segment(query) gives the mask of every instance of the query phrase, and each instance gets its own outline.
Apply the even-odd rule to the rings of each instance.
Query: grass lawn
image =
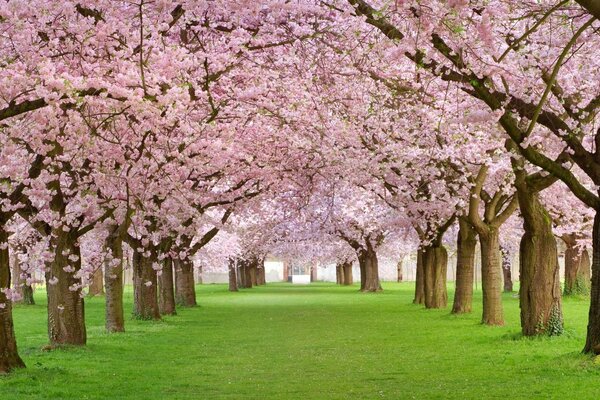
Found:
[[[412,304],[413,284],[386,283],[382,294],[360,294],[355,287],[337,287],[328,283],[300,286],[279,283],[229,294],[225,285],[197,286],[199,307],[179,310],[179,315],[160,322],[127,321],[127,333],[108,335],[103,332],[103,298],[86,300],[88,346],[46,352],[41,349],[47,343],[45,301],[43,293],[37,294],[38,305],[32,307],[18,306],[15,310],[15,327],[20,351],[28,368],[0,378],[0,399],[374,399],[597,399],[600,395],[600,367],[590,358],[579,353],[584,343],[588,304],[587,299],[565,299],[564,306],[566,331],[563,337],[530,339],[520,337],[518,299],[509,294],[504,297],[506,327],[488,327],[480,325],[481,293],[476,293],[474,314],[466,316],[451,316],[448,310],[428,310]],[[127,310],[131,309],[131,293],[127,293]]]

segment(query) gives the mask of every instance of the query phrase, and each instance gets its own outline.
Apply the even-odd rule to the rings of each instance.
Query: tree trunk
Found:
[[[47,263],[45,276],[46,280],[48,317],[48,333],[51,346],[70,345],[86,345],[86,331],[84,309],[84,302],[81,296],[80,279],[76,278],[76,274],[81,268],[81,258],[80,249],[76,242],[73,232],[65,232],[59,228],[52,235],[51,244],[53,251],[54,259]],[[75,291],[70,288],[77,288]]]
[[[343,264],[342,265],[342,270],[343,280],[342,284],[345,285],[349,286],[353,284],[352,262],[347,262]]]
[[[452,313],[457,314],[472,312],[472,304],[474,276],[475,250],[477,242],[476,232],[466,220],[459,218],[459,230],[457,240],[457,255],[455,291]]]
[[[594,219],[592,239],[592,270],[591,274],[592,278],[590,298],[590,303],[586,342],[583,352],[588,353],[600,354],[600,210],[596,210]]]
[[[264,265],[264,260],[260,262],[259,261],[259,266],[257,268],[257,284],[260,285],[265,285],[266,283],[266,273]]]
[[[229,272],[229,291],[236,292],[238,291],[238,286],[235,262],[233,260],[229,260],[228,270]]]
[[[116,332],[125,332],[124,323],[123,290],[123,242],[116,228],[106,240],[106,246],[112,255],[105,260],[105,275],[104,273],[106,295],[105,300],[105,325],[107,332],[111,333]]]
[[[162,272],[158,278],[159,291],[158,292],[158,301],[159,311],[161,315],[176,315],[174,288],[173,265],[173,261],[169,258],[165,258],[162,262],[163,265]]]
[[[590,261],[588,252],[584,249],[582,251],[576,247],[576,241],[574,237],[570,238],[562,237],[566,245],[565,256],[565,274],[564,295],[571,295],[575,294],[580,295],[589,295],[590,291]]]
[[[244,280],[243,278],[244,284],[243,288],[252,288],[253,286],[252,272],[252,268],[248,260],[243,262],[243,266]]]
[[[361,269],[361,291],[366,292],[376,292],[382,290],[379,279],[378,270],[378,261],[376,253],[372,248],[368,248],[366,249],[361,249],[358,256]]]
[[[447,289],[446,285],[447,263],[448,258],[446,249],[441,245],[433,245],[425,248],[423,254],[423,269],[424,281],[425,303],[425,308],[443,308],[447,306]]]
[[[154,261],[156,257],[152,255],[148,257],[144,255],[135,248],[133,255],[133,276],[134,304],[133,317],[142,320],[159,320],[160,318],[157,295],[157,273],[152,267]]]
[[[14,332],[11,301],[7,298],[4,292],[0,291],[0,374],[8,373],[12,370],[25,367],[24,363],[18,354],[16,339]],[[11,283],[10,261],[9,257],[8,240],[8,235],[4,228],[0,226],[0,288],[9,288]]]
[[[563,324],[559,270],[556,240],[552,232],[552,222],[550,216],[540,202],[537,193],[531,193],[525,186],[517,185],[517,191],[521,213],[524,221],[524,233],[520,245],[520,288],[519,292],[521,313],[521,324],[523,336],[531,336],[540,334],[559,335],[563,333]]]
[[[344,281],[343,276],[343,269],[342,264],[338,263],[336,265],[336,284],[341,285],[343,282]]]
[[[311,266],[310,274],[310,278],[311,282],[315,282],[318,280],[317,271],[318,271],[317,268],[318,268],[316,264],[315,264]]]
[[[257,275],[257,263],[254,261],[256,260],[252,260],[249,268],[251,284],[251,286],[258,286]]]
[[[403,280],[403,261],[401,258],[397,263],[397,282],[402,282]]]
[[[499,230],[491,225],[487,233],[479,235],[481,251],[482,284],[483,296],[483,312],[482,323],[489,325],[504,325],[502,299],[502,270],[500,257],[499,238]]]
[[[289,262],[285,261],[283,263],[283,280],[284,282],[288,282],[289,280]]]
[[[417,252],[416,275],[415,279],[416,283],[415,288],[415,296],[413,302],[415,304],[425,304],[424,274],[423,269],[423,251],[420,247]]]
[[[13,274],[12,272],[13,289],[19,293],[20,300],[18,302],[19,304],[30,305],[35,305],[34,294],[33,287],[28,283],[28,279],[31,279],[31,275],[21,269],[19,258],[17,252],[15,252],[13,258]]]
[[[177,305],[185,307],[193,307],[197,305],[195,289],[195,285],[193,271],[193,263],[188,260],[175,260],[175,297]]]
[[[92,277],[92,281],[89,286],[88,291],[88,296],[91,297],[104,295],[103,274],[102,268],[100,266],[94,273]]]
[[[501,246],[502,265],[503,279],[503,284],[504,292],[510,293],[513,292],[513,286],[511,268],[511,264],[510,255],[506,249]]]

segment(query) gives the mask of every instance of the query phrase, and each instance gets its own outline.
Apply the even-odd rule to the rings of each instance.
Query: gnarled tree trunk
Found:
[[[499,242],[499,231],[494,227],[490,227],[487,233],[479,233],[481,252],[482,286],[483,292],[483,310],[482,323],[489,325],[504,325],[502,298],[502,273]]]
[[[570,295],[574,294],[583,295],[588,295],[590,292],[590,281],[591,277],[590,270],[590,262],[589,255],[586,249],[582,250],[576,247],[577,242],[574,235],[566,235],[562,237],[566,245],[565,256],[565,272],[564,295]]]
[[[106,295],[105,300],[105,325],[107,332],[124,332],[123,284],[123,241],[117,228],[112,228],[114,229],[106,240],[106,247],[111,253],[111,257],[107,257],[105,261],[105,275],[104,273]]]
[[[424,281],[425,303],[425,308],[443,308],[447,306],[447,289],[446,285],[447,263],[448,258],[446,249],[439,242],[432,245],[425,247],[423,251],[423,269]]]
[[[0,303],[3,307],[0,307],[0,374],[7,373],[14,369],[26,367],[18,353],[16,340],[14,332],[11,301],[7,298],[4,292],[0,291]],[[0,288],[9,288],[11,281],[10,265],[8,243],[8,234],[3,227],[0,227],[0,265]]]
[[[376,292],[382,290],[379,279],[378,268],[378,261],[376,253],[369,245],[366,249],[362,249],[358,252],[358,256],[361,272],[361,291],[366,292]]]
[[[193,270],[193,263],[188,260],[175,260],[175,296],[176,304],[185,307],[192,307],[197,305],[196,298],[194,277]]]
[[[92,277],[92,281],[89,286],[88,291],[88,296],[92,297],[104,295],[103,274],[102,268],[100,266],[95,272]]]
[[[48,305],[48,331],[51,346],[70,345],[86,345],[86,331],[84,309],[84,301],[81,295],[80,280],[74,276],[81,268],[81,258],[80,249],[76,242],[77,238],[73,232],[65,232],[59,228],[52,233],[51,244],[55,259],[47,263],[45,272]],[[70,290],[76,286],[77,290]]]
[[[135,248],[133,255],[133,276],[134,304],[133,317],[137,319],[146,320],[156,320],[160,319],[160,315],[157,297],[157,272],[151,267],[156,258],[153,253],[149,258]]]
[[[524,221],[524,233],[520,245],[520,287],[519,294],[520,300],[522,333],[526,336],[542,334],[559,335],[563,332],[563,324],[559,270],[556,240],[552,232],[552,222],[550,216],[540,202],[537,193],[532,193],[523,185],[517,185],[517,191],[521,213]]]
[[[415,304],[425,304],[425,287],[424,282],[423,259],[423,249],[419,248],[417,251],[415,286],[415,296],[413,302]]]
[[[166,257],[162,262],[162,272],[158,278],[158,283],[159,287],[158,294],[158,299],[159,311],[161,315],[176,315],[174,288],[173,263],[172,259]]]
[[[460,217],[459,222],[459,229],[457,241],[457,255],[455,291],[452,313],[457,314],[472,312],[472,304],[474,276],[475,250],[477,242],[477,235],[475,231],[467,221]]]

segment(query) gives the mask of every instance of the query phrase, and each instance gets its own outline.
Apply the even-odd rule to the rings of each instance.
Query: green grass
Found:
[[[564,299],[566,333],[563,337],[528,339],[520,337],[518,299],[509,294],[504,296],[506,327],[488,327],[480,325],[481,295],[476,293],[474,314],[466,316],[451,316],[448,310],[428,310],[412,304],[413,284],[386,283],[382,294],[361,294],[353,287],[318,284],[302,287],[279,283],[230,294],[223,285],[197,286],[200,307],[180,310],[178,316],[166,318],[163,322],[127,321],[127,333],[108,335],[103,332],[103,298],[86,300],[88,346],[47,352],[41,349],[47,343],[45,306],[42,292],[37,295],[38,306],[17,306],[15,312],[15,322],[20,351],[29,368],[0,379],[0,399],[360,399],[539,399],[594,399],[600,396],[600,369],[591,358],[580,354],[584,341],[588,300]],[[131,297],[128,292],[126,309],[131,310]]]

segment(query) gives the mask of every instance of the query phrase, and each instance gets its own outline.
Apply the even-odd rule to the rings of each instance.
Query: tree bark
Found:
[[[25,365],[18,353],[16,338],[14,332],[11,301],[7,298],[4,292],[0,291],[0,303],[2,306],[0,309],[0,374],[7,373],[18,368],[24,368]],[[0,265],[0,288],[9,288],[11,283],[10,261],[9,257],[8,238],[8,234],[3,227],[0,227]]]
[[[470,313],[472,309],[473,288],[474,278],[475,250],[477,242],[477,235],[475,231],[465,219],[459,218],[459,229],[457,241],[457,255],[455,291],[452,313],[455,314]]]
[[[158,278],[159,291],[158,292],[158,301],[159,311],[161,315],[176,315],[174,288],[173,265],[173,261],[169,258],[165,258],[162,262],[163,265],[162,272]]]
[[[285,261],[283,263],[283,278],[284,282],[288,282],[289,280],[289,262]]]
[[[188,260],[175,260],[175,294],[176,304],[185,307],[193,307],[197,305],[193,269],[193,263]]]
[[[596,210],[594,218],[592,240],[592,273],[591,271],[592,280],[590,298],[590,303],[588,325],[587,329],[586,342],[583,352],[588,353],[600,354],[600,210]]]
[[[80,249],[76,244],[76,239],[73,232],[65,232],[59,228],[52,234],[51,245],[53,251],[54,259],[47,263],[45,276],[46,280],[48,317],[48,333],[51,346],[72,345],[86,345],[86,331],[84,309],[84,301],[81,296],[80,279],[76,278],[76,274],[81,268],[81,258]],[[76,286],[77,290],[70,290]]]
[[[266,283],[266,273],[264,263],[264,259],[261,258],[258,263],[259,264],[257,268],[257,284],[260,285],[265,285]]]
[[[341,263],[337,263],[336,266],[336,284],[341,285],[343,282],[343,270],[342,265]]]
[[[479,234],[481,253],[482,284],[483,296],[483,312],[482,323],[489,325],[504,325],[502,299],[502,272],[500,256],[499,239],[499,230],[491,225],[488,232]]]
[[[342,271],[343,279],[342,284],[348,286],[353,285],[353,281],[352,262],[347,262],[343,264],[342,265]]]
[[[311,282],[316,282],[318,279],[318,274],[317,276],[318,269],[316,268],[318,268],[316,264],[313,264],[311,267],[310,274],[310,278]]]
[[[258,286],[257,275],[257,264],[255,260],[252,260],[250,263],[249,270],[250,274],[251,286]]]
[[[530,192],[525,186],[517,185],[517,191],[521,213],[524,221],[524,233],[520,245],[520,287],[519,294],[520,300],[522,333],[526,336],[530,336],[542,334],[559,335],[563,333],[563,324],[559,270],[556,240],[552,232],[552,222],[550,216],[540,202],[537,193]]]
[[[30,305],[35,305],[34,295],[33,297],[34,292],[33,287],[28,283],[28,279],[31,279],[31,275],[22,270],[20,264],[19,258],[17,252],[15,252],[13,258],[13,274],[12,272],[13,289],[19,293],[19,297],[21,298],[18,302],[19,304]]]
[[[244,281],[244,288],[253,288],[252,269],[250,262],[245,260],[243,263]]]
[[[105,275],[104,273],[106,295],[105,298],[105,325],[106,331],[110,333],[117,332],[125,332],[124,323],[123,290],[123,241],[118,228],[115,227],[106,241],[107,250],[110,250],[112,256],[105,259]]]
[[[401,258],[397,263],[397,282],[402,282],[403,280],[403,261]]]
[[[590,260],[587,250],[581,250],[576,247],[577,242],[574,235],[566,235],[562,237],[566,245],[565,256],[565,274],[564,295],[571,295],[575,294],[580,295],[589,295],[590,291]]]
[[[504,292],[508,293],[513,292],[513,286],[511,268],[511,263],[510,256],[507,250],[506,250],[501,246],[502,265],[503,279],[503,284]]]
[[[423,269],[424,281],[425,303],[425,308],[443,308],[447,306],[447,289],[446,285],[447,263],[447,251],[440,243],[425,247],[423,254]]]
[[[366,292],[377,292],[382,290],[379,279],[378,270],[378,261],[376,253],[369,245],[366,249],[361,249],[358,253],[358,257],[361,270],[361,291]]]
[[[159,320],[160,318],[157,295],[157,274],[152,265],[156,258],[153,254],[149,256],[145,256],[134,247],[133,260],[133,276],[134,304],[133,317],[142,320]]]
[[[228,270],[229,274],[229,291],[236,292],[238,291],[237,277],[236,270],[236,266],[234,260],[229,260]]]
[[[100,266],[94,273],[92,277],[92,281],[89,286],[88,291],[88,296],[91,297],[104,295],[103,274],[102,268]]]
[[[417,251],[417,255],[415,285],[415,296],[413,302],[415,304],[425,304],[425,289],[424,282],[423,259],[423,251],[421,247]]]

